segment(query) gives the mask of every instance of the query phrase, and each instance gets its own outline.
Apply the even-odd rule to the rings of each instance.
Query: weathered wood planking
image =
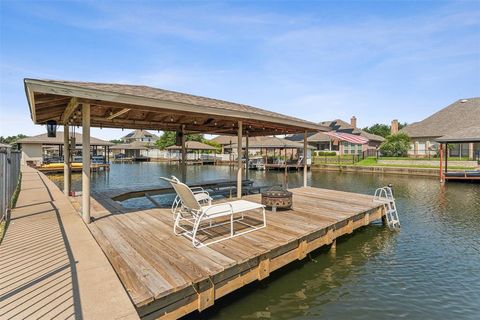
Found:
[[[112,201],[95,201],[93,210],[96,220],[88,226],[113,266],[141,316],[147,319],[152,319],[160,317],[177,318],[196,310],[203,310],[214,304],[215,300],[251,282],[264,279],[272,272],[291,262],[305,258],[308,253],[324,245],[330,244],[337,238],[382,217],[384,213],[381,205],[373,202],[373,196],[308,187],[290,190],[294,193],[294,210],[273,212],[267,211],[267,227],[248,234],[203,248],[195,249],[187,239],[173,234],[173,221],[170,209],[154,209],[131,212],[123,211]],[[262,196],[258,194],[243,197],[248,200],[260,202]],[[96,193],[95,198],[107,197],[107,194]]]

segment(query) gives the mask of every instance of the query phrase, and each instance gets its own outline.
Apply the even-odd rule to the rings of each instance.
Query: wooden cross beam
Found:
[[[72,97],[61,117],[60,122],[60,123],[65,124],[69,123],[68,122],[68,121],[77,108],[79,103],[76,97]]]
[[[113,119],[130,111],[132,109],[128,108],[125,108],[121,110],[114,113],[107,117],[108,120],[112,120]]]

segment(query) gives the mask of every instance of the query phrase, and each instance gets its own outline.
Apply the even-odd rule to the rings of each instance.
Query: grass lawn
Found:
[[[356,166],[373,166],[392,167],[396,167],[415,168],[431,168],[438,169],[439,165],[435,166],[423,165],[409,165],[387,164],[378,164],[376,158],[372,157],[373,158],[367,158],[360,161],[354,164]],[[471,170],[474,169],[470,167],[454,166],[450,166],[447,168],[451,169],[460,170]],[[402,159],[400,158],[390,158],[393,159]],[[386,158],[380,158],[383,160]]]
[[[437,157],[433,157],[427,158],[429,157],[424,158],[406,157],[381,157],[378,159],[383,160],[414,160],[412,161],[428,160],[439,161],[439,158]],[[449,157],[448,160],[451,161],[469,161],[469,158],[467,157]]]

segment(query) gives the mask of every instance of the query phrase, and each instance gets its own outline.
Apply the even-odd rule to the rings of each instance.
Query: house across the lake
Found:
[[[149,144],[153,144],[158,140],[158,136],[149,132],[150,131],[142,130],[135,130],[122,137],[121,139],[124,143],[141,142],[147,145]]]
[[[409,125],[399,131],[409,135],[411,139],[411,147],[408,155],[415,157],[425,157],[437,155],[438,150],[438,144],[435,140],[445,136],[461,136],[462,132],[470,132],[469,128],[480,127],[480,97],[475,98],[461,99],[453,103],[423,120]],[[479,157],[480,147],[479,143],[467,142],[469,143],[460,143],[450,144],[449,153],[451,157],[467,157],[472,160]],[[465,137],[464,141],[468,139],[473,137]]]
[[[357,119],[354,115],[349,123],[340,119],[329,121],[319,122],[323,126],[328,127],[332,130],[328,132],[320,132],[309,135],[308,140],[309,145],[313,146],[318,150],[336,151],[339,155],[349,154],[358,155],[367,152],[375,153],[379,146],[385,140],[383,137],[363,131],[357,127]],[[286,138],[295,141],[301,141],[304,136],[296,134],[298,135],[292,135]]]

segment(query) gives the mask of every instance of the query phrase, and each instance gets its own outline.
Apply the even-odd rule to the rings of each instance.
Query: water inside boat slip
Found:
[[[392,232],[378,224],[363,228],[339,241],[335,253],[324,250],[302,261],[274,273],[264,281],[254,283],[216,302],[214,307],[199,314],[192,314],[188,318],[223,319],[385,319],[391,318],[422,319],[479,319],[480,311],[480,185],[450,182],[442,188],[436,179],[400,176],[326,172],[319,171],[309,175],[309,183],[313,186],[371,194],[376,187],[393,183],[402,227],[400,232]],[[93,189],[151,184],[160,185],[158,178],[178,173],[178,166],[153,163],[112,165],[110,172],[93,174]],[[210,180],[234,177],[236,172],[227,166],[188,166],[188,181]],[[259,184],[279,183],[283,181],[283,173],[251,171],[249,176]],[[297,173],[291,173],[289,180],[290,186],[302,184],[302,176]],[[63,176],[49,176],[61,185]],[[80,176],[74,175],[74,184],[78,188]]]

